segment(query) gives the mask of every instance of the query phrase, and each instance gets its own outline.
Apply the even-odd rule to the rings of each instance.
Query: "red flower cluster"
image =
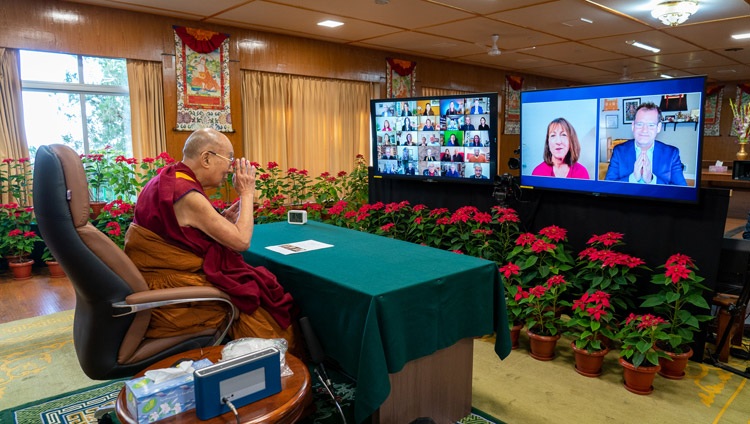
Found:
[[[557,246],[542,239],[537,239],[531,244],[531,249],[533,252],[538,254],[544,252],[551,252],[555,250]]]
[[[637,325],[638,330],[642,330],[650,328],[655,327],[661,324],[667,323],[667,321],[660,317],[651,314],[637,315],[633,313],[629,313],[631,314],[626,318],[625,323],[627,325],[634,321],[640,321]]]
[[[554,225],[543,228],[539,232],[540,235],[544,236],[550,240],[556,242],[564,241],[566,237],[567,230],[557,226]]]
[[[600,250],[593,247],[588,247],[579,253],[579,259],[587,259],[593,262],[600,261],[602,268],[611,268],[617,266],[625,266],[631,269],[646,263],[642,259],[618,252],[610,250]]]
[[[574,301],[572,307],[574,311],[579,310],[583,312],[585,311],[590,317],[597,321],[600,321],[602,317],[608,316],[609,312],[607,310],[611,305],[609,301],[610,295],[603,291],[597,291],[591,294],[585,292],[580,299]]]
[[[520,271],[520,267],[513,263],[511,262],[501,267],[499,267],[499,272],[503,274],[505,278],[509,278],[514,275],[518,275]]]
[[[115,157],[115,162],[117,163],[121,163],[123,162],[128,164],[129,165],[137,165],[139,161],[135,158],[126,158],[126,157],[122,155],[117,155],[119,156]]]
[[[112,221],[107,223],[106,228],[108,229],[107,233],[113,236],[121,236],[122,233],[120,224],[116,222]]]
[[[610,247],[615,245],[619,243],[622,239],[624,235],[622,233],[614,232],[608,232],[601,235],[594,235],[589,239],[587,243],[588,245],[597,244],[602,244],[603,246]]]

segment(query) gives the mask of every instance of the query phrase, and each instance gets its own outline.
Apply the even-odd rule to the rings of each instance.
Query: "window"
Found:
[[[130,124],[130,106],[125,59],[116,59],[67,54],[20,50],[20,60],[23,98],[24,122],[31,159],[39,146],[55,143],[67,144],[80,154],[85,154],[102,149],[107,145],[127,156],[132,156],[132,142]]]

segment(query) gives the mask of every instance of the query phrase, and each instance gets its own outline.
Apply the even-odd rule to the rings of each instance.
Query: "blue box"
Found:
[[[126,393],[126,401],[129,412],[136,419],[139,424],[150,423],[190,410],[195,408],[194,376],[192,372],[172,379],[157,383],[145,376],[132,379],[125,383]],[[213,364],[209,359],[202,359],[193,363],[193,369],[199,369]]]

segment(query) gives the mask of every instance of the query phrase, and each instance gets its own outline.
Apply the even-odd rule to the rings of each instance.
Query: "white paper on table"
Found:
[[[289,243],[272,246],[267,246],[266,249],[279,253],[286,255],[321,249],[326,248],[333,247],[333,245],[320,242],[313,240],[306,240],[301,242]]]

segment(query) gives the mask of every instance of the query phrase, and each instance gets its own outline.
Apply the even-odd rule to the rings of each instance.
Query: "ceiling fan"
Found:
[[[506,54],[523,51],[532,50],[536,48],[535,46],[507,51],[502,51],[498,48],[497,43],[500,36],[497,34],[493,34],[491,38],[492,38],[492,47],[486,52],[490,56],[498,56],[504,53]]]

